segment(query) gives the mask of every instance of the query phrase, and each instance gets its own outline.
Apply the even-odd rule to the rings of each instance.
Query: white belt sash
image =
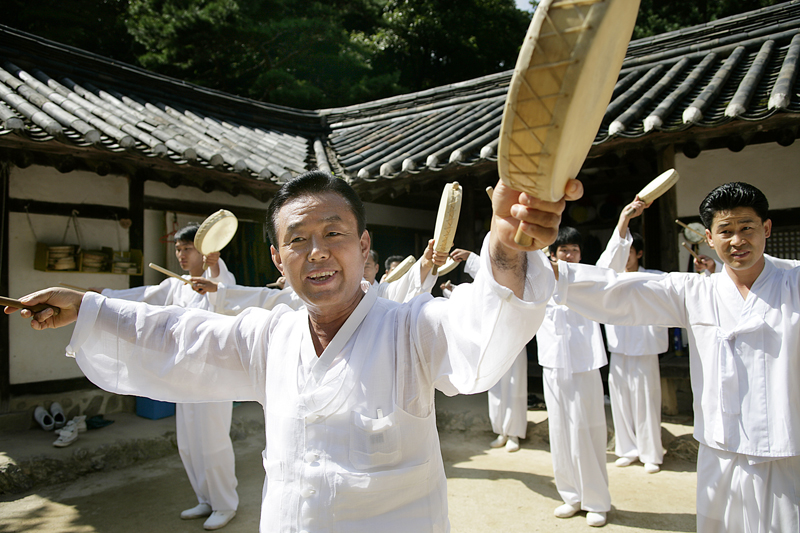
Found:
[[[726,443],[724,424],[725,415],[740,415],[740,399],[738,374],[736,365],[734,345],[739,334],[755,332],[766,324],[761,316],[751,316],[733,330],[725,333],[721,328],[717,328],[717,343],[718,347],[717,356],[719,380],[719,401],[722,414],[717,419],[714,431],[714,439],[720,443]]]

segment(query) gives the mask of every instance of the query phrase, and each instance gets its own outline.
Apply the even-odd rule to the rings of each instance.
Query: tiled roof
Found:
[[[100,160],[95,172],[144,172],[147,179],[160,179],[173,185],[186,183],[210,190],[217,188],[266,198],[288,177],[313,167],[331,168],[371,199],[388,192],[403,194],[414,184],[465,171],[475,174],[495,172],[498,131],[511,71],[419,92],[341,108],[307,111],[266,104],[195,86],[0,26],[0,151],[21,147],[27,151],[73,153],[73,161]],[[795,0],[760,10],[632,42],[611,101],[589,157],[598,156],[622,144],[683,142],[684,153],[692,155],[691,138],[751,131],[783,130],[776,140],[786,145],[794,141],[800,117],[797,71],[800,61],[800,0]],[[68,165],[55,155],[53,166]]]
[[[606,144],[625,139],[647,140],[649,134],[682,132],[694,127],[710,129],[736,121],[765,121],[777,113],[800,113],[800,99],[796,77],[800,51],[800,3],[796,0],[760,10],[632,42],[612,98],[590,156],[600,153]],[[496,161],[497,134],[501,119],[501,107],[511,76],[511,71],[454,85],[357,106],[323,112],[332,130],[329,139],[343,172],[355,182],[373,183],[444,170],[461,165],[477,165]]]
[[[235,194],[243,190],[264,197],[274,191],[282,180],[307,169],[314,153],[312,143],[323,132],[316,113],[270,105],[198,87],[0,26],[0,145],[14,135],[22,147],[28,141],[46,143],[53,141],[93,158],[114,154],[109,171],[125,171],[125,162],[131,162],[131,168],[149,167],[167,179],[173,186],[186,182],[212,190],[219,187]]]

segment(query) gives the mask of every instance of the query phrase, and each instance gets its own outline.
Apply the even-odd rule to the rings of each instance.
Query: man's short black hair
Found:
[[[707,195],[700,205],[699,211],[702,222],[706,229],[711,229],[714,217],[719,211],[729,211],[741,207],[749,207],[754,210],[763,223],[768,218],[769,204],[767,198],[759,189],[747,183],[741,182],[730,182],[715,188]]]
[[[555,254],[559,246],[570,245],[576,245],[580,248],[582,247],[583,241],[581,234],[577,229],[568,226],[564,226],[559,228],[557,239],[549,248],[550,254]]]
[[[332,192],[340,195],[348,204],[356,219],[359,236],[366,230],[366,215],[364,206],[357,194],[347,182],[323,171],[313,170],[302,174],[285,183],[278,191],[267,209],[267,215],[266,219],[268,235],[273,246],[279,248],[277,237],[277,216],[282,206],[292,199],[305,195]]]
[[[370,249],[369,253],[370,257],[376,265],[377,266],[379,266],[379,255],[375,250],[371,249]]]
[[[643,237],[639,233],[633,232],[632,235],[632,247],[637,253],[643,251],[644,244]]]
[[[384,264],[386,271],[390,270],[391,264],[394,262],[398,262],[398,263],[402,262],[405,258],[405,257],[398,255],[392,255],[387,258]]]
[[[189,223],[188,225],[181,229],[177,231],[174,235],[174,240],[176,241],[189,242],[193,243],[197,232],[199,228],[199,224],[195,223]]]

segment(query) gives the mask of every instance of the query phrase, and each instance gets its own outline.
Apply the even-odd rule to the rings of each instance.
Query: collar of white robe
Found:
[[[323,378],[328,369],[345,346],[376,301],[378,296],[376,287],[372,286],[366,293],[354,311],[348,318],[315,363],[311,371],[312,377],[315,383],[319,384]]]

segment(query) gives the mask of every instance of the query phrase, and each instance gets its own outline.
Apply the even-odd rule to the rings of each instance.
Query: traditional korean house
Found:
[[[3,207],[0,234],[0,294],[15,297],[51,284],[120,288],[162,279],[144,265],[151,261],[177,270],[168,250],[171,232],[188,221],[201,219],[220,208],[232,210],[240,218],[240,232],[222,254],[241,284],[264,284],[277,275],[270,263],[262,225],[266,203],[282,182],[310,168],[327,169],[349,181],[366,202],[374,247],[382,254],[419,254],[432,233],[441,190],[446,182],[459,181],[466,191],[455,246],[475,250],[487,228],[491,208],[484,188],[497,182],[496,148],[504,101],[511,74],[507,72],[416,93],[336,109],[302,110],[270,105],[199,87],[0,26],[0,195]],[[800,1],[794,1],[631,43],[605,118],[579,176],[586,188],[585,198],[569,207],[563,223],[576,226],[589,237],[584,256],[590,262],[600,254],[621,210],[647,182],[664,170],[675,167],[682,176],[678,184],[650,208],[639,226],[645,237],[647,267],[685,271],[690,260],[676,218],[686,223],[698,220],[697,207],[708,190],[726,181],[752,181],[771,198],[775,226],[767,251],[781,257],[800,258],[800,192],[795,175],[800,149],[794,142],[800,123],[797,71],[800,60]],[[72,361],[62,356],[71,330],[34,334],[23,320],[0,320],[0,414],[26,411],[38,397],[89,386]],[[97,258],[103,254],[123,265],[115,274],[95,271]],[[57,263],[64,245],[76,245],[90,254]]]

